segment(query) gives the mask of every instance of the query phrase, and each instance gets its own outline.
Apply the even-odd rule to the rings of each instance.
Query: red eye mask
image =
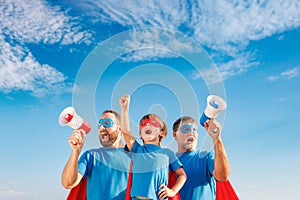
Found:
[[[159,128],[160,127],[160,123],[154,119],[145,119],[141,121],[140,124],[140,129],[141,129],[146,126],[148,125],[146,124],[148,124],[154,127]]]

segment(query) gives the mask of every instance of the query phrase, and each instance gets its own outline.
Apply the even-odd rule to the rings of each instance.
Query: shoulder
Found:
[[[198,149],[195,150],[183,153],[177,153],[176,155],[179,157],[183,156],[186,157],[192,157],[200,159],[205,159],[209,157],[213,157],[214,153],[213,155],[213,152],[209,151],[202,151]]]
[[[99,149],[90,149],[86,150],[86,151],[82,153],[81,157],[85,157],[88,158],[93,157],[101,152],[101,150]]]
[[[175,152],[169,148],[161,148],[161,152],[162,151],[168,154],[175,154]]]
[[[135,141],[130,151],[133,152],[138,152],[143,151],[141,150],[145,147],[139,143],[140,142]]]
[[[160,149],[160,153],[161,153],[168,156],[172,163],[174,160],[178,160],[178,159],[175,152],[171,149],[167,148],[162,148]]]
[[[197,154],[197,157],[202,158],[207,158],[215,156],[214,155],[213,151],[206,151],[196,150],[195,153],[196,156]]]
[[[87,150],[86,152],[90,154],[94,154],[99,153],[104,151],[104,148],[102,147],[98,147],[100,148],[95,148]]]

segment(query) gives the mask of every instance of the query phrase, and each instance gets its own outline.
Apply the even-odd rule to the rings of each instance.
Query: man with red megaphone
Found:
[[[82,128],[74,130],[68,140],[71,150],[71,154],[62,173],[62,185],[67,189],[72,189],[67,198],[68,200],[87,199],[93,200],[94,199],[104,199],[125,200],[126,192],[130,166],[130,159],[126,154],[124,150],[124,146],[121,139],[120,114],[111,110],[105,110],[101,116],[98,125],[98,136],[102,147],[94,149],[90,149],[86,151],[81,155],[82,148],[85,142],[86,136],[86,131]],[[62,120],[71,121],[72,116],[64,115]]]

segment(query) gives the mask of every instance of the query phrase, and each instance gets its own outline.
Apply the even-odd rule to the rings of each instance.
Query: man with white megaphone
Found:
[[[229,186],[230,165],[221,137],[221,124],[216,121],[215,119],[221,110],[224,110],[227,106],[226,102],[221,98],[214,95],[207,96],[207,106],[200,119],[200,123],[206,130],[212,139],[214,147],[214,151],[204,151],[197,149],[198,135],[197,129],[198,129],[197,121],[189,116],[183,116],[177,119],[173,124],[173,135],[178,145],[177,156],[183,165],[184,170],[187,176],[187,180],[180,191],[181,200],[201,199],[210,200],[215,200],[218,193],[215,186],[220,182],[226,182]],[[231,200],[237,200],[236,196],[233,197],[229,195]],[[219,197],[218,199],[223,199]]]

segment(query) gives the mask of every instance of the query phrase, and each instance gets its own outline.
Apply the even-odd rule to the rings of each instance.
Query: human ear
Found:
[[[174,130],[173,132],[173,137],[176,138],[177,136],[176,132]]]
[[[118,129],[121,133],[122,131],[122,127],[119,125],[117,125],[117,131]]]
[[[165,131],[160,131],[160,134],[159,134],[161,138],[165,138],[166,136],[166,135]]]
[[[164,138],[165,136],[163,132],[161,131],[159,135],[161,138]]]

